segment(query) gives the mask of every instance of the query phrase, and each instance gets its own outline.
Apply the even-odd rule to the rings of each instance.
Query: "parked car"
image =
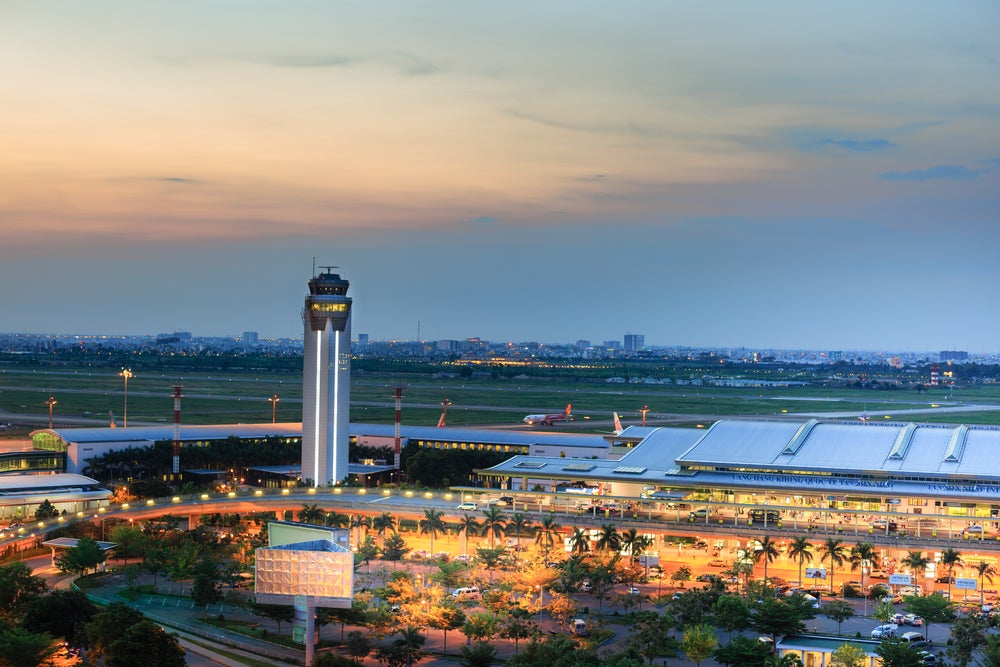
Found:
[[[920,632],[912,631],[901,633],[900,640],[914,647],[924,644],[924,637]]]
[[[903,618],[903,623],[907,625],[918,626],[922,626],[924,622],[923,618],[911,613],[907,613]]]
[[[930,666],[934,666],[938,664],[937,656],[929,651],[924,650],[919,652],[920,659],[924,665]]]
[[[708,567],[728,567],[729,563],[722,559],[714,559],[708,563]]]
[[[628,590],[629,594],[634,595],[636,596],[641,594],[641,590],[634,586],[631,586]]]
[[[891,594],[882,598],[880,602],[894,604],[899,604],[903,602],[902,596],[898,594]]]
[[[592,585],[589,580],[585,580],[579,585],[579,590],[583,592],[588,592],[592,590]]]
[[[898,625],[894,624],[884,624],[878,626],[871,631],[870,636],[873,639],[880,639],[878,640],[895,637],[898,630]]]

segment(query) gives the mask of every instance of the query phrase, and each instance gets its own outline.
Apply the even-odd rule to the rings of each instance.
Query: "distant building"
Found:
[[[968,351],[941,351],[939,354],[939,360],[943,362],[950,361],[964,361],[968,360]]]
[[[585,350],[591,346],[591,342],[589,340],[581,339],[576,341],[575,346],[578,350]]]
[[[626,333],[624,336],[623,347],[624,352],[631,354],[637,353],[638,352],[645,348],[644,334]]]
[[[259,337],[258,332],[254,331],[244,331],[241,337],[241,341],[244,346],[255,346],[259,344]]]
[[[367,347],[369,343],[369,334],[365,333],[359,333],[358,336],[358,345],[361,347]]]

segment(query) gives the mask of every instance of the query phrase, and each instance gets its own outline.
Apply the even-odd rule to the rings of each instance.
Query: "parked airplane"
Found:
[[[522,421],[529,425],[540,424],[550,426],[557,421],[572,420],[571,409],[571,404],[568,404],[563,413],[535,414],[527,415]]]

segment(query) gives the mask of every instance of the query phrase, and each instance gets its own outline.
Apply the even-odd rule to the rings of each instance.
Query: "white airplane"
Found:
[[[536,414],[530,414],[523,418],[523,422],[529,425],[540,424],[550,426],[557,421],[564,421],[572,419],[571,410],[571,404],[568,404],[562,413]]]

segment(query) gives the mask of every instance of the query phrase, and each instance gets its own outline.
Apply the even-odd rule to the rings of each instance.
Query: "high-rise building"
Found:
[[[369,334],[365,333],[358,334],[358,345],[361,347],[367,347],[369,343]]]
[[[352,299],[346,296],[350,283],[331,271],[332,267],[320,267],[326,270],[309,281],[309,295],[305,297],[305,307],[303,312],[304,340],[302,467],[302,480],[314,488],[342,481],[348,474],[348,429],[349,425],[351,340],[350,320]]]
[[[254,331],[245,331],[242,333],[241,340],[242,344],[249,347],[258,345],[259,341],[259,337],[258,332]]]
[[[627,333],[624,335],[623,346],[624,353],[635,353],[641,350],[645,347],[644,336],[643,334]]]

